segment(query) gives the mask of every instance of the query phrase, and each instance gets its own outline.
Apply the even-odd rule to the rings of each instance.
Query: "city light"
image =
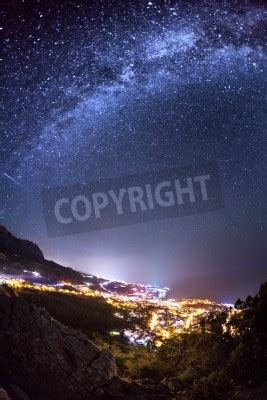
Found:
[[[100,285],[101,290],[92,289],[88,283],[80,284],[76,284],[65,281],[59,281],[52,284],[44,284],[19,278],[15,278],[0,276],[0,281],[18,292],[25,290],[33,290],[37,291],[61,293],[67,295],[101,298],[118,310],[112,315],[119,319],[125,319],[127,321],[144,319],[145,323],[141,325],[136,324],[134,329],[123,329],[120,331],[111,330],[110,336],[123,336],[132,344],[148,346],[152,344],[158,347],[167,339],[181,333],[199,331],[200,327],[200,320],[210,312],[219,312],[233,306],[229,305],[218,304],[208,299],[184,299],[180,300],[164,298],[169,289],[154,287],[149,285],[135,284],[128,284],[126,288],[123,282],[106,281]],[[36,278],[40,278],[41,274],[36,271],[26,271]],[[127,289],[127,293],[119,294],[122,287]],[[232,307],[229,312],[233,312]]]

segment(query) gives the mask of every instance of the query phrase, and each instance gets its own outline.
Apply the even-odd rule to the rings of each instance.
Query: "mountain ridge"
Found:
[[[56,280],[68,281],[74,284],[80,284],[84,283],[84,274],[72,268],[61,265],[51,260],[47,260],[38,245],[32,241],[18,238],[14,235],[4,226],[0,226],[0,274],[4,275],[15,276],[21,275],[21,278],[34,279],[37,281],[39,280],[46,283],[54,282]],[[33,276],[23,276],[28,273],[33,273]]]
[[[22,279],[35,283],[49,285],[61,284],[80,285],[90,286],[90,289],[101,292],[134,296],[138,292],[152,298],[163,296],[165,297],[169,289],[156,287],[135,283],[116,281],[106,279],[79,271],[75,269],[61,265],[51,260],[46,259],[38,245],[28,240],[21,239],[16,237],[3,226],[0,226],[0,278],[11,277]]]

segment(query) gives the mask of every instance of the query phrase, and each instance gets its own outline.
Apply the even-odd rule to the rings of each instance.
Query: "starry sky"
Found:
[[[3,56],[3,111],[1,135],[1,174],[0,223],[17,235],[37,242],[48,258],[77,269],[108,278],[170,286],[175,297],[206,296],[225,302],[254,293],[266,276],[263,247],[264,221],[263,187],[264,183],[264,138],[266,118],[264,107],[264,67],[266,60],[263,37],[264,23],[264,10],[261,2],[216,2],[105,0],[100,1],[14,0],[5,4],[2,12]],[[218,162],[225,205],[220,211],[163,221],[146,223],[52,239],[47,234],[40,194],[43,188],[94,181],[103,178],[124,176],[167,168],[196,165],[212,160]]]

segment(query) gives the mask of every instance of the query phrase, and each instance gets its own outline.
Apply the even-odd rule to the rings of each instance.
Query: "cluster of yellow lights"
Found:
[[[26,289],[39,291],[50,292],[54,292],[66,294],[77,295],[83,295],[93,297],[98,297],[104,295],[100,292],[91,290],[88,288],[80,288],[78,291],[71,283],[67,282],[61,282],[63,286],[66,286],[73,287],[73,289],[69,289],[62,287],[57,287],[48,285],[38,284],[32,284],[22,279],[9,279],[5,280],[5,282],[8,286],[14,289],[19,291],[20,290]]]
[[[88,286],[78,285],[68,282],[60,282],[60,286],[45,285],[39,284],[33,284],[22,279],[5,279],[5,283],[10,287],[18,291],[26,289],[47,292],[53,292],[77,296],[100,297],[104,298],[106,302],[110,304],[118,309],[131,311],[137,315],[146,314],[150,316],[147,320],[147,332],[152,335],[156,346],[160,346],[163,340],[168,339],[173,335],[186,331],[199,329],[199,318],[205,315],[209,306],[216,308],[217,304],[207,299],[193,299],[177,301],[178,300],[160,300],[139,298],[137,297],[133,298],[128,296],[102,292],[90,289]],[[123,314],[116,316],[123,319]]]

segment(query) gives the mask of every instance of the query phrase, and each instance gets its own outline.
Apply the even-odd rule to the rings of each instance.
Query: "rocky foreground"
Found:
[[[140,385],[124,381],[117,376],[117,370],[113,357],[109,352],[98,347],[83,334],[58,322],[45,310],[27,302],[9,289],[1,286],[0,291],[0,384],[13,400],[24,400],[28,399],[41,400],[47,400],[62,399],[66,400],[113,399],[124,399],[149,400],[170,398],[163,388],[156,387],[145,388]],[[0,400],[2,395],[0,390]]]
[[[155,385],[125,381],[117,376],[117,370],[113,356],[107,351],[97,346],[85,335],[78,331],[63,325],[56,320],[43,308],[39,308],[20,297],[12,290],[4,286],[0,286],[0,400],[117,400],[188,400],[197,399],[190,390],[185,392],[173,387],[174,381],[165,378],[163,384]],[[245,392],[237,390],[231,398],[235,400],[266,400],[267,387],[264,383],[262,386]]]

